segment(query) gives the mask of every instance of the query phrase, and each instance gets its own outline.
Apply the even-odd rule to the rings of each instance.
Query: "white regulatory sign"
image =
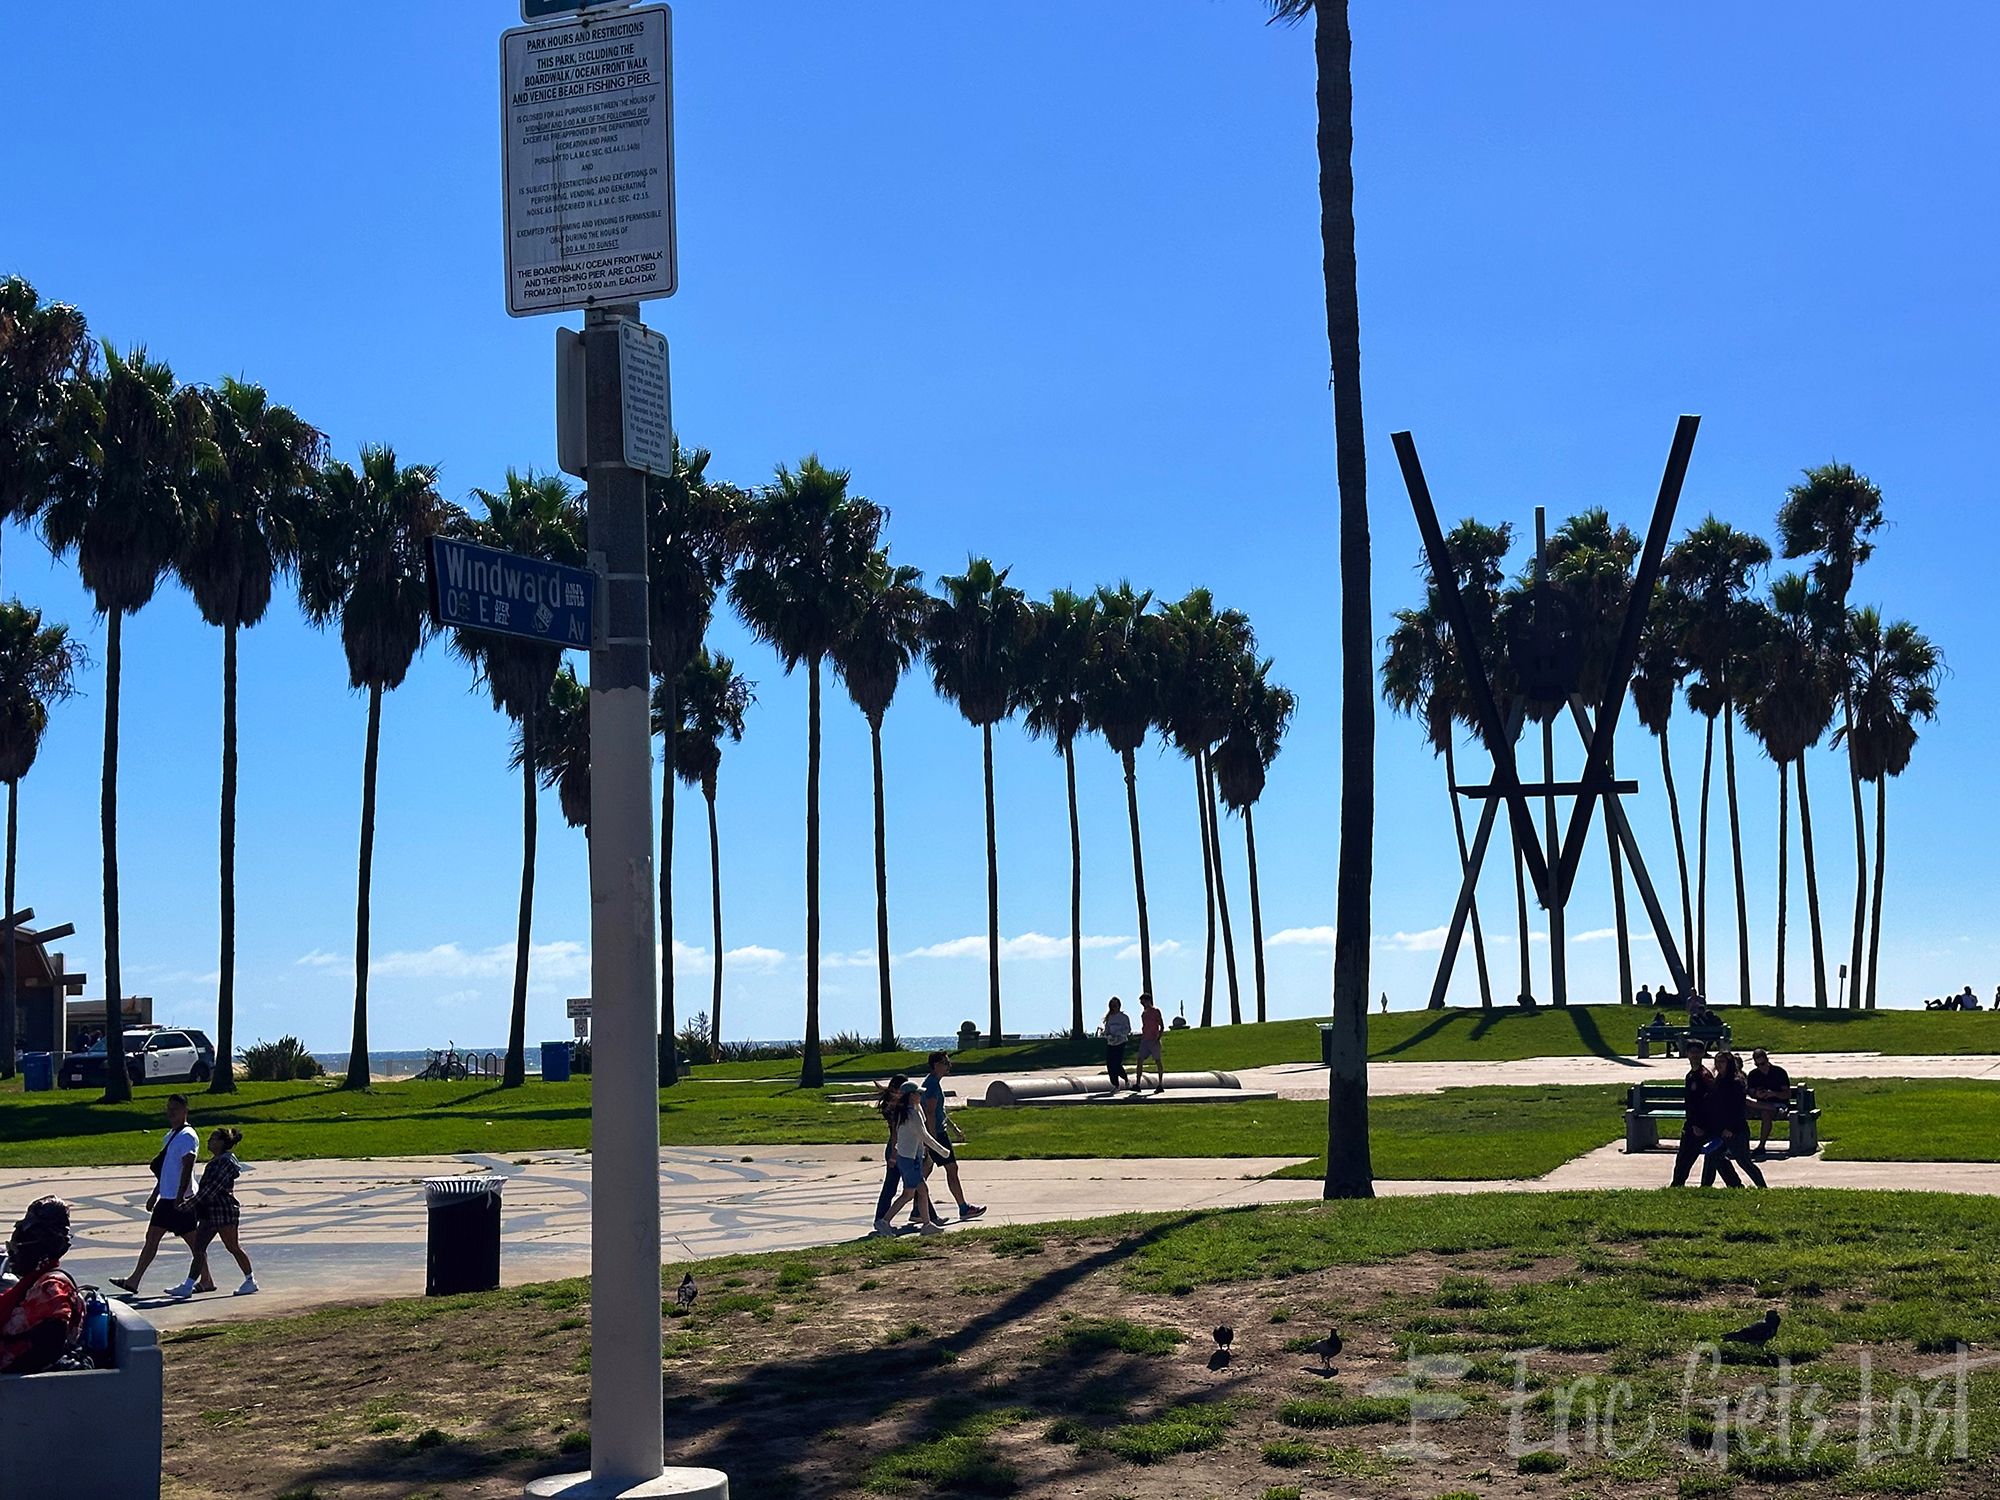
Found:
[[[625,466],[663,477],[671,477],[673,440],[670,407],[668,344],[665,336],[628,319],[620,322],[620,364],[623,401],[623,453]]]
[[[672,155],[670,8],[658,5],[509,30],[501,35],[504,214],[508,312],[517,316],[672,296],[677,282]]]

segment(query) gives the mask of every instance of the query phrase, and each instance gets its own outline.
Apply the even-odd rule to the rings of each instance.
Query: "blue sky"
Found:
[[[933,7],[687,1],[674,9],[681,294],[646,313],[671,338],[677,425],[743,483],[814,450],[890,510],[895,557],[937,575],[983,552],[1033,592],[1131,578],[1167,597],[1200,583],[1247,613],[1303,706],[1258,820],[1274,1014],[1320,1012],[1328,994],[1337,766],[1334,527],[1308,32],[1266,27],[1253,0]],[[1682,509],[1764,532],[1799,468],[1840,457],[1882,483],[1892,521],[1855,592],[1919,623],[1947,654],[1942,713],[1891,796],[1884,1003],[2000,982],[1986,769],[1993,683],[1996,135],[1988,66],[2000,23],[1987,7],[1815,5],[1627,7],[1434,3],[1356,6],[1357,210],[1378,625],[1415,594],[1416,537],[1387,436],[1413,429],[1441,510],[1519,523],[1596,503],[1642,525],[1678,412],[1705,417]],[[440,466],[448,494],[553,461],[551,318],[508,319],[501,284],[496,35],[517,13],[492,0],[192,9],[113,2],[92,9],[87,63],[11,69],[0,139],[0,265],[83,307],[99,337],[145,344],[186,379],[254,378],[324,429],[341,454],[371,440]],[[385,707],[373,994],[378,1047],[503,1038],[519,855],[518,801],[498,715],[435,646]],[[346,690],[339,648],[283,603],[243,643],[240,1038],[290,1031],[328,1049],[346,1042],[363,704]],[[128,624],[122,809],[126,986],[191,1025],[213,1018],[220,639],[173,588]],[[985,1013],[979,737],[912,678],[888,719],[893,945],[902,1029],[937,1033]],[[799,1034],[804,688],[725,617],[714,634],[759,686],[749,734],[721,770],[729,1036]],[[1068,865],[1060,761],[1013,730],[997,735],[1008,1025],[1047,1030],[1065,1018]],[[1410,724],[1379,724],[1375,987],[1400,1008],[1423,1002],[1456,880],[1441,773]],[[22,787],[21,900],[76,926],[71,965],[102,972],[96,817],[102,676],[93,670]],[[827,1029],[870,1026],[875,1010],[866,730],[833,695],[826,740]],[[1139,768],[1160,989],[1169,1008],[1198,1002],[1203,911],[1190,770],[1149,745]],[[1115,758],[1095,741],[1081,751],[1089,997],[1137,989],[1129,862]],[[545,801],[530,1035],[564,1035],[561,999],[586,987],[588,907],[581,836],[563,829]],[[1776,773],[1746,741],[1738,757],[1756,995],[1771,988]],[[1830,948],[1845,951],[1853,857],[1840,763],[1823,750],[1811,762]],[[1601,844],[1594,839],[1570,918],[1572,991],[1604,999],[1616,976]],[[4,537],[5,587],[102,641],[72,574],[17,528]],[[682,802],[682,974],[705,997],[706,847],[698,800]],[[1672,903],[1672,854],[1654,746],[1631,726],[1620,769],[1642,782],[1633,820]],[[1734,940],[1719,756],[1710,889],[1711,992],[1733,997]],[[1672,745],[1690,819],[1701,747],[1684,713]],[[1227,874],[1242,947],[1248,928],[1239,826],[1228,826]],[[1489,930],[1511,931],[1511,886],[1499,868],[1481,896]],[[1804,910],[1794,905],[1789,986],[1811,993]],[[1511,995],[1512,947],[1495,943],[1496,985]]]

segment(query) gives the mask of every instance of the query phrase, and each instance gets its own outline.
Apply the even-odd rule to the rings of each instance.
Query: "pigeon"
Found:
[[[1332,1360],[1342,1351],[1343,1343],[1340,1333],[1336,1330],[1330,1330],[1326,1338],[1304,1345],[1304,1352],[1317,1353],[1320,1357],[1323,1368],[1330,1366]]]
[[[685,1312],[691,1310],[698,1296],[698,1289],[690,1271],[685,1273],[676,1291],[675,1300],[678,1307]]]
[[[1213,1339],[1218,1347],[1225,1350],[1229,1349],[1233,1341],[1234,1333],[1233,1328],[1227,1325],[1217,1326],[1213,1331]]]
[[[1722,1342],[1763,1345],[1775,1335],[1780,1322],[1780,1314],[1774,1309],[1767,1312],[1763,1319],[1746,1327],[1722,1336]]]

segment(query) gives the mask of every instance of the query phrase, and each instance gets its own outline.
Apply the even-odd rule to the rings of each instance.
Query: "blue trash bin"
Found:
[[[542,1079],[547,1082],[565,1082],[571,1078],[571,1043],[566,1040],[541,1043],[541,1059]]]
[[[53,1055],[46,1052],[24,1053],[20,1059],[24,1090],[29,1092],[48,1091],[54,1089],[54,1072]]]

